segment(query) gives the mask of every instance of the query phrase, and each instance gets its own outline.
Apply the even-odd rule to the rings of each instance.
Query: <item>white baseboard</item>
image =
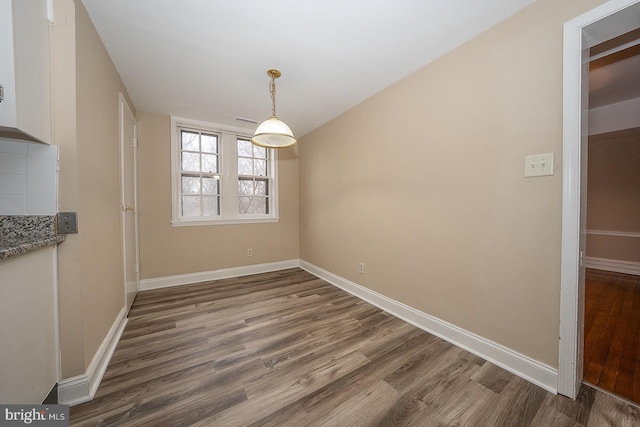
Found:
[[[380,294],[304,261],[300,260],[300,267],[312,274],[358,297],[407,322],[487,360],[492,363],[516,375],[553,393],[557,393],[558,373],[556,369],[485,338],[463,329]]]
[[[209,271],[147,279],[140,280],[140,291],[149,290],[181,285],[192,284],[196,283],[250,275],[275,271],[298,267],[299,265],[299,259],[276,262],[221,269]]]
[[[89,365],[85,374],[80,375],[70,378],[61,380],[58,385],[58,395],[59,403],[72,406],[92,400],[103,377],[106,369],[128,320],[125,314],[125,308],[122,308]]]
[[[640,262],[622,261],[602,258],[590,257],[585,257],[585,267],[595,269],[616,272],[635,275],[640,275]]]

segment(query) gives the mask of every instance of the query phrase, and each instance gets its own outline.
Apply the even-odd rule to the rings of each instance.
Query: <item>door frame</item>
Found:
[[[123,270],[123,287],[125,307],[126,314],[128,314],[132,303],[127,300],[128,295],[127,278],[127,266],[126,229],[125,188],[128,183],[125,180],[125,143],[125,117],[130,118],[134,125],[133,153],[133,182],[134,204],[133,208],[134,222],[135,258],[135,264],[136,282],[135,287],[136,293],[140,288],[139,247],[139,236],[137,176],[137,121],[124,95],[119,92],[119,128],[120,150],[120,180],[121,186],[120,190],[122,242]]]
[[[589,47],[618,36],[638,27],[638,7],[633,7],[633,14],[624,10],[635,5],[640,6],[640,0],[611,0],[598,7],[564,24],[563,75],[563,190],[562,213],[561,294],[559,359],[558,374],[558,392],[571,398],[577,397],[583,376],[584,269],[586,206],[586,186],[588,95],[588,77]]]

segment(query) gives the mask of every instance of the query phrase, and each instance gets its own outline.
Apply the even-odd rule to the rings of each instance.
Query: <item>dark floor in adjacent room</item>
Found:
[[[640,276],[591,269],[587,269],[585,282],[584,367],[584,381],[640,404]]]

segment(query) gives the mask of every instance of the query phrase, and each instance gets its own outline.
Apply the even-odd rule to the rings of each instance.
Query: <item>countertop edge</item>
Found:
[[[48,247],[56,245],[65,241],[67,235],[57,234],[58,235],[33,237],[29,239],[22,239],[18,242],[1,247],[0,248],[0,261],[3,260],[8,259],[32,252]]]

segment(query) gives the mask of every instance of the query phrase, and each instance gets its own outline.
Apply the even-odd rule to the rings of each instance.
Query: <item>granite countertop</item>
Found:
[[[65,235],[55,235],[51,236],[10,239],[0,238],[0,260],[1,260],[31,252],[50,246],[53,246],[64,241],[66,237]]]
[[[55,216],[0,216],[0,260],[2,260],[35,251],[50,246],[54,246],[64,241],[67,236],[60,234],[56,234],[55,221]]]

